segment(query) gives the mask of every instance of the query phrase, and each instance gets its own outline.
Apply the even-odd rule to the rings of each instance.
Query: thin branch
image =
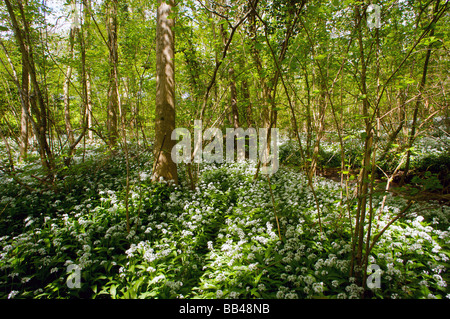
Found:
[[[232,25],[229,21],[229,18],[226,16],[212,9],[208,8],[202,1],[198,0],[198,1],[201,5],[204,8],[209,12],[222,18],[222,19],[226,20],[229,26],[232,27]]]
[[[108,50],[112,50],[111,49],[109,45],[108,42],[102,32],[95,18],[93,13],[91,11],[88,5],[87,5],[85,0],[82,0],[83,4],[87,10],[90,16],[94,22],[95,25],[97,29],[103,40],[103,41],[108,48]]]
[[[227,55],[229,47],[232,41],[234,34],[239,26],[246,20],[252,11],[253,10],[249,10],[238,22],[234,27],[233,25],[230,35],[222,53],[222,58],[218,61],[217,62],[210,81],[208,85],[204,96],[203,103],[200,115],[202,120],[203,119],[207,104],[210,92],[215,83],[216,79],[217,73],[220,67]]]
[[[385,91],[386,91],[387,85],[394,77],[399,71],[403,65],[407,60],[409,58],[413,51],[416,47],[428,33],[433,25],[434,24],[440,19],[447,9],[448,1],[446,1],[445,5],[441,8],[440,12],[437,13],[433,19],[425,29],[420,36],[416,41],[409,51],[405,56],[401,62],[389,77],[383,85],[380,93],[377,99],[375,107],[375,111],[378,108],[381,101],[381,99]],[[376,115],[377,112],[374,112],[372,118]]]
[[[407,204],[400,213],[397,214],[396,217],[391,220],[374,238],[369,248],[366,253],[363,261],[362,264],[363,264],[367,263],[368,257],[373,248],[379,239],[383,234],[394,222],[403,217],[407,214],[411,206],[415,203],[413,200],[409,200]]]

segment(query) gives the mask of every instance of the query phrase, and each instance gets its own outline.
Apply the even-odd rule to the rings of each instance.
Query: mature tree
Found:
[[[177,164],[171,159],[171,152],[176,143],[171,138],[172,131],[175,129],[175,76],[174,53],[174,20],[169,17],[175,4],[174,0],[159,0],[157,12],[156,45],[156,98],[155,121],[155,138],[154,147],[155,161],[153,175],[153,180],[158,180],[162,178],[167,181],[172,180],[178,184]]]

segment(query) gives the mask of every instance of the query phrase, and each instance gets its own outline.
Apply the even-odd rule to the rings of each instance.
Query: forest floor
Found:
[[[417,191],[417,187],[401,183],[401,172],[396,175],[391,183],[388,191],[394,195],[413,200],[418,201],[438,202],[441,205],[450,205],[450,195],[448,186],[444,189],[437,191],[429,191],[423,190]],[[341,182],[341,168],[329,167],[327,168],[319,168],[316,173],[317,175],[337,182]],[[386,181],[383,179],[377,178],[374,180],[375,184],[375,191],[381,192],[385,192]],[[349,173],[355,175],[359,173],[359,170],[351,170]],[[349,181],[350,184],[355,184],[357,181]]]
[[[185,167],[179,166],[180,185],[174,188],[150,181],[152,153],[135,145],[130,147],[130,190],[126,191],[126,158],[120,150],[113,154],[99,144],[89,143],[84,153],[77,152],[72,165],[61,169],[51,187],[42,181],[44,175],[39,166],[37,157],[17,166],[14,178],[2,171],[0,181],[3,192],[0,196],[0,298],[291,298],[298,299],[321,298],[360,298],[364,290],[355,277],[349,277],[351,250],[352,219],[355,214],[355,201],[342,201],[340,183],[329,178],[315,177],[314,184],[320,212],[304,174],[293,167],[282,164],[278,172],[270,178],[271,185],[263,174],[254,182],[255,166],[251,163],[201,165],[195,190],[191,190]],[[414,203],[406,217],[398,220],[389,227],[370,253],[369,264],[378,266],[381,285],[364,292],[374,298],[448,298],[450,245],[449,226],[450,207],[432,200]],[[377,194],[373,198],[374,215],[373,234],[377,233],[405,207],[408,199],[392,194]]]

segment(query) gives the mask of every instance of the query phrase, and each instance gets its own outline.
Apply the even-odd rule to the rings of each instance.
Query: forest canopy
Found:
[[[449,74],[450,66],[449,2],[440,0],[320,1],[292,0],[151,0],[68,0],[64,1],[2,0],[0,10],[0,298],[235,298],[252,299],[369,298],[448,299],[450,148]]]

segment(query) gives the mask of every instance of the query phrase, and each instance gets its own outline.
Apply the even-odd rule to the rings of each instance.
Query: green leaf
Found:
[[[145,292],[141,294],[139,294],[138,298],[141,299],[143,299],[155,297],[159,294],[158,293],[157,291],[148,291],[146,292]]]
[[[217,286],[207,282],[205,282],[202,284],[202,288],[205,289],[218,289],[218,287]]]
[[[257,288],[253,288],[251,291],[252,295],[253,295],[258,298],[261,298],[261,296],[259,292],[258,293]]]
[[[327,54],[322,54],[317,56],[316,55],[315,60],[322,60],[326,58],[327,56]]]
[[[258,284],[263,274],[263,272],[262,272],[257,276],[256,277],[254,283],[255,285],[259,285]]]
[[[98,287],[96,286],[98,285],[92,285],[91,288],[95,295],[96,294],[97,294]]]
[[[112,286],[111,284],[110,290],[110,294],[113,299],[115,299],[116,295],[117,285],[113,284]]]

